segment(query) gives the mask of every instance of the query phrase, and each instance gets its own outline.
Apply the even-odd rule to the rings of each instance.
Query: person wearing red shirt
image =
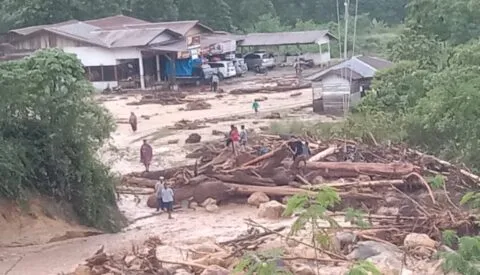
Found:
[[[235,149],[236,145],[239,141],[240,139],[240,135],[238,129],[233,125],[231,125],[231,129],[229,135],[228,139],[227,137],[227,141],[226,145],[229,146],[231,143],[232,147],[232,150],[235,154]]]

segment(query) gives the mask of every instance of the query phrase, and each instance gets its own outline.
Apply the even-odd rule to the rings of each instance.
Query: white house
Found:
[[[96,89],[103,89],[108,86],[113,87],[120,84],[143,89],[166,77],[165,64],[178,58],[190,57],[192,52],[200,49],[200,35],[214,34],[212,30],[196,21],[187,21],[152,23],[126,16],[119,15],[110,17],[82,22],[76,20],[72,20],[56,24],[36,26],[13,30],[8,33],[7,39],[16,51],[33,51],[44,48],[59,48],[67,52],[75,54],[81,61],[85,68],[89,78]]]
[[[350,59],[308,76],[306,79],[312,82],[313,96],[313,102],[314,112],[321,113],[342,113],[351,106],[356,105],[364,95],[366,91],[370,89],[371,82],[376,72],[380,70],[389,68],[395,65],[391,62],[382,58],[367,56],[355,56]]]

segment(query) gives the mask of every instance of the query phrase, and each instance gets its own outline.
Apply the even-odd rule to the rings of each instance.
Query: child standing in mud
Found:
[[[252,109],[256,112],[254,113],[258,113],[259,105],[258,101],[259,100],[255,99],[252,105]]]

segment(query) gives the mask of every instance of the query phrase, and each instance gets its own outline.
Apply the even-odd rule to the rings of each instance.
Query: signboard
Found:
[[[183,59],[190,58],[191,54],[191,52],[189,51],[184,51],[180,52],[177,52],[177,59]]]
[[[214,55],[217,54],[222,54],[236,51],[236,41],[234,40],[229,40],[227,41],[221,42],[210,46],[208,50],[210,54]]]
[[[187,49],[196,48],[200,47],[201,37],[200,35],[194,35],[196,36],[191,36],[187,37]]]

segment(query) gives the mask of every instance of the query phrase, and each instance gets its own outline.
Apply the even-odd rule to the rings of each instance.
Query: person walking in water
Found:
[[[214,73],[212,76],[211,81],[211,91],[216,92],[217,92],[218,87],[219,83],[219,78],[217,74],[218,73]]]
[[[257,99],[255,99],[252,105],[252,109],[256,112],[254,113],[258,113],[258,111],[259,107],[260,107]]]
[[[134,112],[131,112],[130,118],[129,119],[129,123],[131,126],[132,131],[135,133],[137,130],[137,118]]]
[[[144,138],[143,143],[140,149],[140,162],[144,164],[146,173],[147,172],[149,172],[149,168],[152,160],[153,154],[153,150],[151,146],[151,145],[148,144],[146,138],[145,140]]]

